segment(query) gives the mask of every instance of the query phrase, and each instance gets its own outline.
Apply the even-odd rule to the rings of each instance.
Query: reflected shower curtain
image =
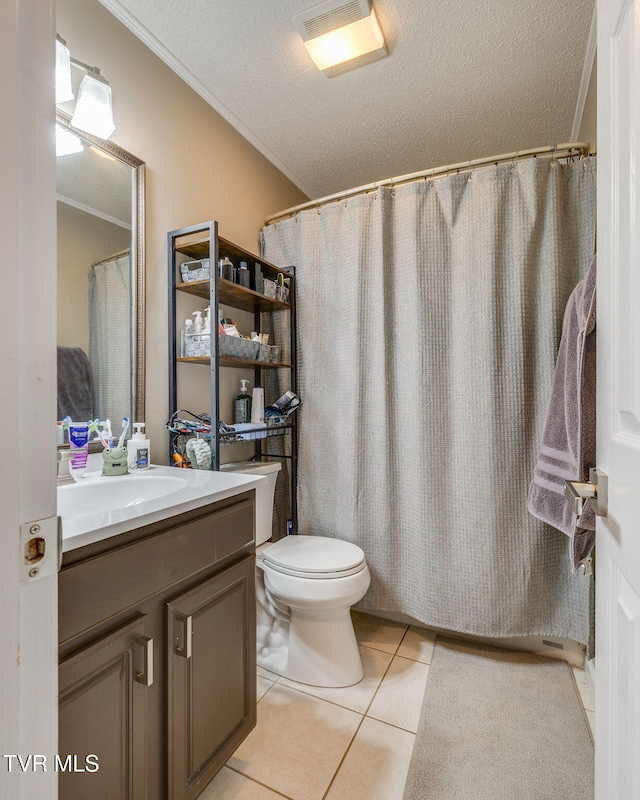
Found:
[[[263,229],[263,256],[275,264],[297,266],[300,423],[298,492],[300,533],[333,536],[357,543],[364,550],[372,575],[372,586],[358,608],[405,613],[428,625],[481,636],[560,635],[586,644],[589,632],[589,578],[571,574],[566,536],[529,515],[525,504],[549,397],[566,300],[588,267],[595,245],[595,159],[564,163],[537,158],[434,180],[389,187],[304,212]]]
[[[120,422],[124,416],[131,417],[133,409],[132,397],[131,352],[131,271],[130,254],[128,249],[92,266],[89,273],[90,361],[94,387],[94,407],[97,417],[102,420],[111,419],[113,431],[119,431]]]

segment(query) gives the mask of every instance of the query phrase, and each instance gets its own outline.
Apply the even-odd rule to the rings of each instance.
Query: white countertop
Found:
[[[265,475],[182,469],[152,465],[149,469],[119,477],[102,476],[100,472],[87,472],[77,483],[58,487],[58,513],[62,519],[62,551],[66,552],[202,506],[222,500],[259,486],[267,480]],[[156,484],[154,478],[161,478]]]

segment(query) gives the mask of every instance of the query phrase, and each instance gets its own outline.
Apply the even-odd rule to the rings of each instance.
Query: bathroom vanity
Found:
[[[141,515],[137,526],[119,524],[118,533],[65,550],[59,578],[60,730],[59,753],[62,758],[71,755],[77,770],[59,773],[61,800],[84,800],[88,797],[141,800],[186,800],[197,796],[256,724],[256,708],[254,487],[261,479],[233,476],[237,486],[222,493],[228,496],[184,510],[184,504],[164,512],[164,518],[151,521],[153,514]]]

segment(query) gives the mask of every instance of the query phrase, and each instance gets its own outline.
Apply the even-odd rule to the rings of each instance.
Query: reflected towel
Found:
[[[577,519],[564,495],[564,480],[588,481],[590,467],[595,467],[596,422],[596,258],[594,257],[586,276],[575,288],[565,310],[562,335],[540,451],[528,497],[528,509],[530,513],[571,537],[571,562],[573,572],[589,557],[595,541],[595,515],[590,503],[586,503],[582,516]]]
[[[57,381],[58,385],[57,400],[57,420],[61,420],[66,416],[70,416],[73,421],[86,421],[93,418],[93,396],[91,372],[89,361],[87,356],[81,348],[67,347],[57,347]]]

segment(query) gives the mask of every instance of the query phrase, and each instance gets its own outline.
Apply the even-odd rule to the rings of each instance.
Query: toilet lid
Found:
[[[331,576],[353,574],[361,569],[365,561],[364,551],[356,545],[342,540],[325,537],[298,535],[290,535],[272,545],[263,552],[263,562],[279,571],[311,577],[327,577]]]

